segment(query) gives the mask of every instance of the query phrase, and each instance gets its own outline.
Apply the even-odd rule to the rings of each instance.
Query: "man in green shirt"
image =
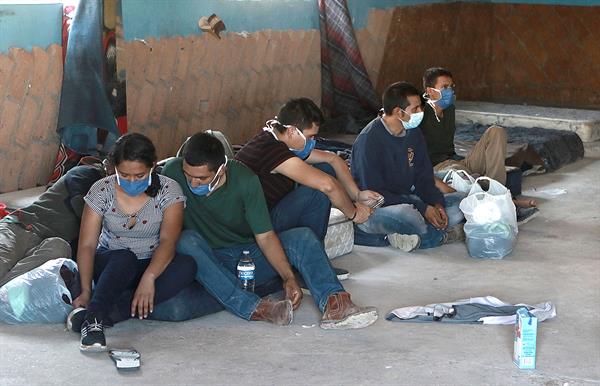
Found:
[[[296,228],[277,234],[273,231],[269,213],[258,177],[248,168],[234,160],[227,160],[221,142],[210,134],[200,133],[189,138],[182,158],[171,160],[165,166],[162,173],[178,182],[188,199],[184,217],[184,229],[178,245],[178,252],[193,256],[198,266],[196,279],[229,311],[247,320],[264,320],[280,325],[291,324],[294,312],[299,306],[303,296],[291,266],[296,268],[303,277],[317,305],[323,314],[320,325],[326,329],[362,328],[372,324],[377,318],[377,310],[371,307],[361,308],[354,305],[333,271],[321,243],[309,228]],[[237,264],[244,251],[248,251],[255,264],[255,284],[259,286],[278,276],[282,277],[286,300],[275,302],[260,298],[252,292],[242,290],[236,276]]]

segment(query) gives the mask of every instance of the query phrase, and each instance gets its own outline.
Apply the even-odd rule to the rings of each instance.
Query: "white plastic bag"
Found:
[[[515,206],[510,192],[507,188],[498,182],[487,177],[479,177],[472,186],[467,197],[462,200],[459,206],[466,219],[466,223],[464,227],[469,254],[473,257],[496,259],[500,259],[511,253],[516,243],[518,231]],[[484,180],[489,182],[489,188],[485,192],[477,182]]]
[[[465,193],[469,193],[472,186],[475,181],[475,179],[464,170],[449,170],[443,178],[443,182],[447,184],[454,189],[459,192]]]
[[[11,324],[24,323],[64,323],[71,308],[72,298],[60,273],[60,269],[64,265],[72,271],[77,271],[77,265],[72,259],[60,258],[51,260],[36,268],[13,279],[0,288],[0,321]],[[63,295],[69,300],[68,305],[63,299]]]

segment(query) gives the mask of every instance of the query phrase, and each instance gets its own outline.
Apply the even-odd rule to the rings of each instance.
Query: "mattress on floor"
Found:
[[[335,208],[332,208],[330,214],[329,223],[327,233],[324,241],[326,253],[330,259],[346,254],[352,251],[354,240],[354,235],[353,222],[348,219],[341,211]]]

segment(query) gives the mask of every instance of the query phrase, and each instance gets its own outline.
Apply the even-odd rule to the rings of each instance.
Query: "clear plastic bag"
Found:
[[[454,189],[459,192],[465,193],[469,193],[470,190],[475,181],[475,179],[464,170],[449,170],[443,178],[443,182],[447,184]]]
[[[73,260],[62,258],[48,261],[41,266],[19,276],[10,281],[0,288],[0,321],[10,324],[29,323],[64,323],[71,308],[71,295],[60,273],[61,267],[65,266],[73,272],[77,271],[77,265]]]
[[[487,177],[479,177],[472,186],[467,197],[462,200],[459,206],[466,219],[466,223],[464,227],[468,251],[471,256],[479,258],[500,259],[511,253],[516,243],[518,231],[516,215],[516,209],[510,191],[500,183]],[[486,191],[477,183],[481,181],[488,181],[489,186]]]

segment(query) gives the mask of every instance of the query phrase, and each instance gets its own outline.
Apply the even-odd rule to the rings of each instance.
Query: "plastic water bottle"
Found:
[[[242,289],[250,292],[254,292],[255,282],[255,265],[250,255],[249,251],[243,251],[242,256],[239,261],[237,267],[238,279],[239,277],[241,287]]]

